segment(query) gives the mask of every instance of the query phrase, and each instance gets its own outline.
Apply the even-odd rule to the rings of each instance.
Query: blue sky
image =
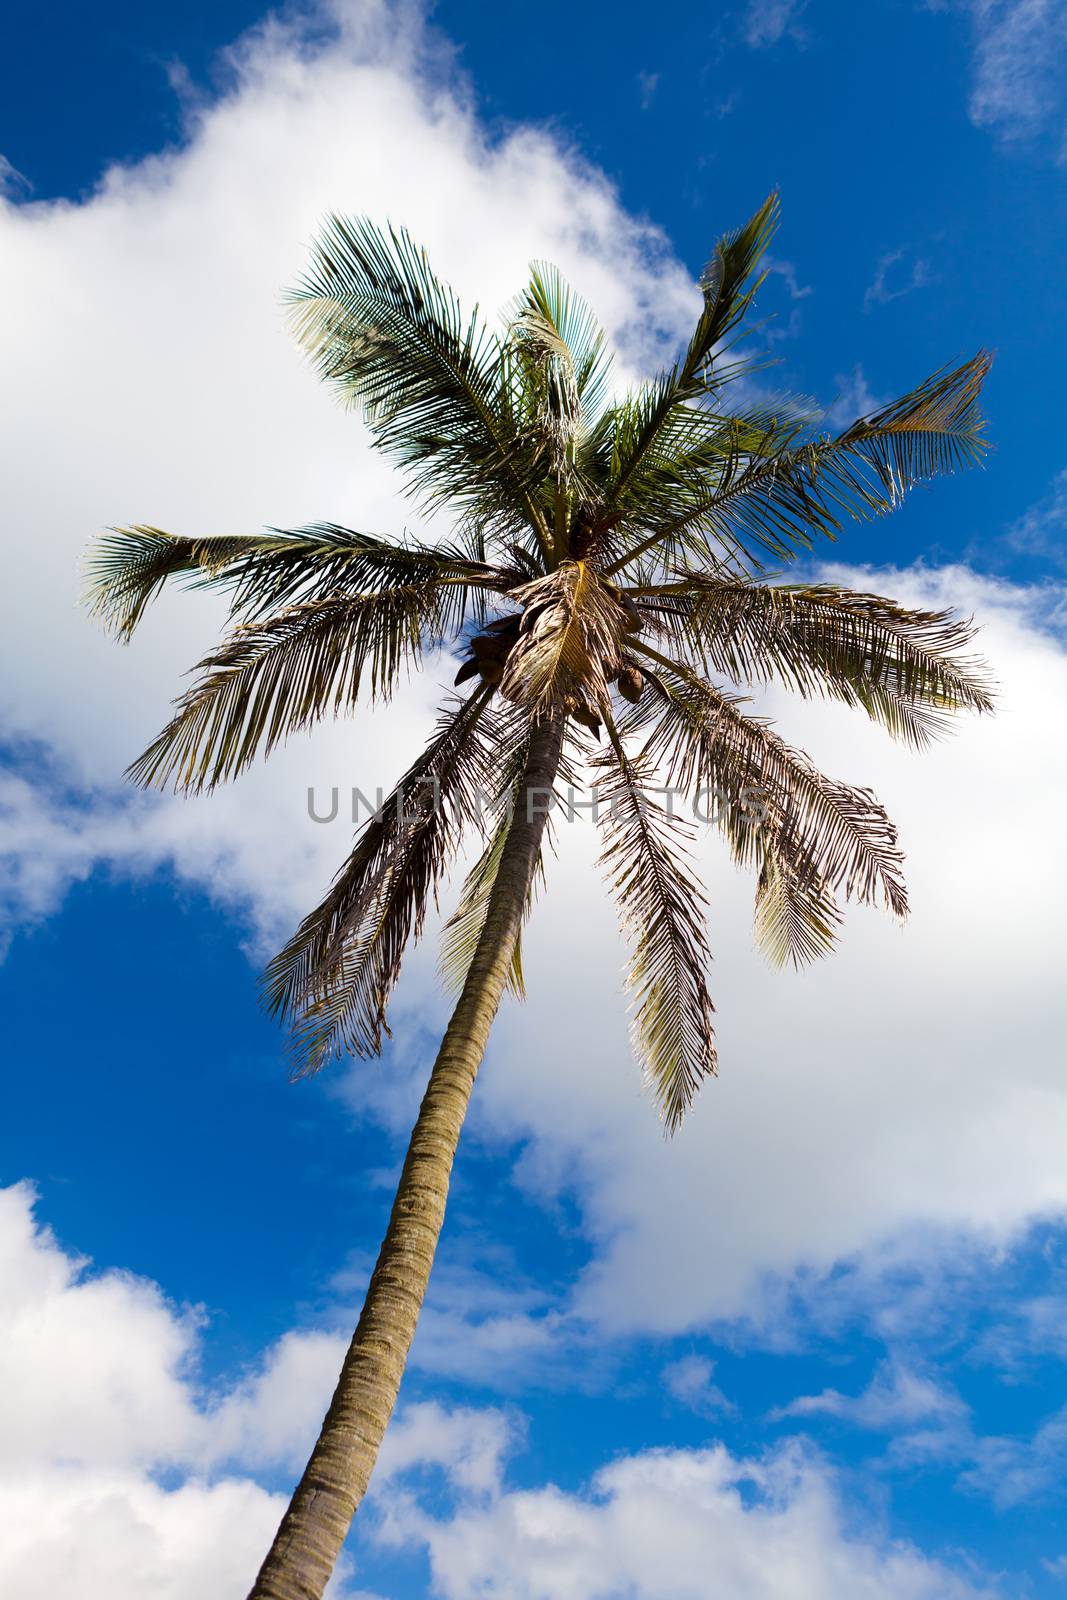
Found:
[[[239,1597],[320,1414],[385,1217],[412,1110],[444,1016],[431,937],[411,958],[385,1060],[290,1086],[278,1035],[256,1006],[256,969],[345,853],[347,829],[308,821],[307,784],[390,783],[427,721],[446,661],[388,711],[290,748],[227,796],[183,803],[131,796],[120,779],[221,620],[205,601],[163,602],[129,651],[101,638],[76,607],[84,541],[105,523],[140,520],[207,532],[329,518],[398,533],[407,515],[389,475],[300,364],[282,329],[278,298],[328,206],[407,221],[467,297],[502,305],[530,255],[552,255],[592,299],[635,372],[667,358],[693,310],[692,282],[714,240],[778,187],[784,216],[761,301],[775,384],[815,395],[834,418],[856,413],[984,344],[997,352],[986,404],[995,448],[985,469],[920,491],[890,522],[855,527],[821,556],[863,585],[977,612],[1004,692],[1001,716],[920,761],[825,707],[769,707],[828,767],[885,795],[907,842],[917,911],[907,931],[857,916],[837,960],[797,978],[770,973],[752,953],[744,885],[710,852],[722,1071],[679,1139],[665,1146],[626,1049],[616,936],[589,868],[589,830],[569,829],[529,939],[530,1002],[503,1011],[458,1163],[445,1237],[390,1446],[341,1579],[344,1596],[728,1595],[734,1600],[1067,1594],[1062,1488],[1067,1457],[1067,1101],[1063,1081],[1062,740],[1067,459],[1062,437],[1067,11],[1061,0],[875,0],[865,7],[766,0],[732,8],[479,5],[444,0],[432,14],[354,3],[267,20],[254,5],[18,12],[0,67],[0,280],[16,313],[0,336],[9,563],[0,676],[0,867],[7,1102],[0,1132],[0,1246],[9,1265],[0,1306],[0,1371],[17,1413],[0,1458],[0,1502],[20,1537],[0,1558],[0,1586],[22,1595]]]

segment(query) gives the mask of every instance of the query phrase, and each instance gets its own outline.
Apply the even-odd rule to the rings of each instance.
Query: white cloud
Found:
[[[1024,1298],[1014,1297],[971,1348],[970,1359],[977,1365],[987,1364],[995,1366],[1003,1377],[1010,1380],[1032,1371],[1038,1360],[1050,1356],[1067,1361],[1067,1293],[1061,1291]]]
[[[870,415],[886,403],[885,399],[872,392],[865,373],[860,363],[856,363],[850,373],[834,375],[838,393],[826,412],[826,419],[835,428],[842,429],[860,417]]]
[[[1063,90],[1067,72],[1067,0],[927,0],[927,10],[960,10],[969,16],[973,39],[973,62],[968,114],[976,126],[990,128],[1006,141],[1037,138],[1051,130],[1058,137],[1064,136]]]
[[[14,198],[19,198],[30,192],[32,186],[22,173],[0,152],[0,197],[7,196]]]
[[[809,285],[799,285],[795,265],[790,261],[765,256],[763,264],[765,270],[782,278],[792,300],[805,299],[813,293],[813,287]]]
[[[455,1490],[480,1502],[498,1495],[506,1458],[521,1444],[525,1430],[521,1417],[489,1408],[446,1407],[432,1401],[408,1405],[388,1431],[375,1474],[374,1493],[381,1494],[383,1487],[415,1469],[437,1468],[444,1472]],[[387,1503],[392,1500],[392,1489],[384,1498]]]
[[[868,311],[875,305],[887,304],[916,290],[927,286],[934,281],[928,260],[917,256],[901,270],[896,270],[906,258],[906,250],[901,247],[882,254],[878,259],[873,280],[865,291],[863,299],[863,310]]]
[[[461,1506],[447,1520],[429,1517],[414,1498],[395,1501],[387,1511],[382,1537],[402,1544],[420,1538],[428,1547],[435,1587],[446,1600],[465,1600],[476,1593],[488,1600],[610,1600],[624,1594],[632,1600],[687,1600],[719,1593],[733,1600],[975,1600],[982,1589],[906,1544],[891,1541],[882,1529],[847,1530],[834,1480],[822,1463],[794,1442],[758,1460],[737,1459],[724,1449],[650,1451],[617,1460],[597,1473],[587,1493],[566,1493],[555,1487],[507,1491]]]
[[[707,1358],[691,1354],[668,1364],[663,1370],[662,1379],[667,1392],[680,1403],[700,1415],[712,1416],[730,1412],[735,1409],[721,1389],[712,1381],[716,1363]]]
[[[742,23],[744,39],[752,48],[762,48],[776,44],[784,37],[789,36],[799,43],[804,41],[805,35],[800,25],[799,20],[805,8],[805,0],[749,0]]]
[[[7,911],[11,918],[38,916],[99,858],[129,869],[168,860],[231,903],[244,903],[261,932],[291,919],[324,885],[346,847],[344,829],[315,829],[303,812],[307,783],[391,783],[412,751],[448,663],[400,696],[389,712],[302,742],[211,802],[170,803],[126,813],[103,798],[162,723],[184,673],[218,636],[220,607],[189,593],[164,599],[126,652],[104,637],[77,608],[80,557],[89,538],[108,524],[145,520],[186,532],[232,531],[330,518],[389,534],[414,521],[391,473],[305,365],[284,326],[279,295],[298,276],[321,218],[332,208],[408,224],[470,304],[479,299],[490,319],[522,282],[530,257],[551,255],[589,297],[632,361],[642,366],[684,327],[699,297],[657,233],[623,213],[608,183],[545,133],[524,127],[490,143],[440,45],[411,8],[393,10],[376,0],[337,0],[307,18],[267,22],[230,52],[231,87],[221,100],[188,103],[186,143],[132,167],[112,169],[86,203],[0,203],[0,288],[23,312],[0,329],[0,465],[5,485],[8,578],[0,605],[0,716],[7,739],[33,740],[52,776],[37,795],[8,791]],[[78,786],[95,800],[87,815]]]
[[[20,1185],[0,1191],[0,1262],[5,1288],[5,1313],[0,1329],[0,1379],[5,1397],[5,1424],[0,1442],[0,1467],[8,1472],[55,1460],[74,1467],[90,1461],[114,1468],[187,1457],[196,1442],[197,1423],[183,1375],[197,1343],[195,1318],[175,1313],[153,1285],[117,1272],[86,1278],[83,1263],[68,1257],[48,1234],[37,1233],[32,1216],[32,1190]],[[116,1339],[117,1329],[126,1329],[127,1338]]]
[[[661,73],[641,70],[637,75],[640,105],[642,110],[647,110],[651,107],[659,85]]]
[[[33,1189],[23,1183],[0,1191],[0,1274],[5,1285],[4,1317],[0,1321],[0,1385],[4,1394],[4,1426],[0,1447],[0,1592],[32,1600],[75,1594],[82,1600],[134,1600],[150,1593],[166,1600],[228,1600],[244,1592],[276,1528],[285,1500],[248,1478],[245,1469],[293,1452],[277,1448],[287,1426],[302,1447],[316,1426],[337,1373],[339,1346],[329,1351],[328,1373],[316,1335],[292,1335],[267,1356],[264,1376],[214,1404],[197,1383],[201,1318],[168,1302],[156,1284],[120,1271],[93,1272],[88,1261],[71,1255],[35,1219]],[[344,1564],[334,1594],[341,1600],[350,1563]],[[229,1474],[217,1475],[222,1462],[232,1462]],[[174,1486],[157,1481],[164,1471]]]
[[[769,973],[752,949],[749,884],[708,850],[721,1066],[678,1138],[664,1142],[629,1055],[612,916],[589,864],[595,848],[588,825],[560,829],[560,861],[527,938],[528,1004],[502,1012],[474,1116],[505,1137],[529,1140],[521,1175],[533,1193],[577,1193],[594,1250],[572,1309],[608,1328],[676,1332],[724,1318],[781,1314],[780,1286],[804,1269],[804,1292],[816,1303],[833,1264],[873,1256],[896,1238],[902,1251],[996,1250],[1033,1220],[1067,1211],[1062,1154],[1067,1122],[1061,1046],[1067,1001],[1057,968],[1064,939],[1065,840],[1052,822],[1067,787],[1067,751],[1046,736],[1067,696],[1067,653],[1044,625],[1049,596],[978,579],[963,570],[924,573],[827,572],[926,606],[954,602],[985,622],[982,643],[1002,685],[999,716],[962,725],[955,739],[922,758],[893,746],[873,729],[824,704],[793,704],[780,724],[830,772],[874,786],[898,821],[907,853],[914,914],[903,931],[877,912],[853,914],[836,958],[797,975]]]
[[[1014,550],[1025,555],[1049,559],[1058,566],[1063,566],[1067,559],[1067,468],[1056,475],[1048,494],[1026,510],[1007,530],[1004,541]]]
[[[0,1266],[17,1302],[0,1326],[0,1378],[5,1396],[5,1434],[0,1462],[0,1592],[35,1600],[75,1594],[82,1600],[133,1600],[149,1593],[167,1600],[230,1600],[244,1592],[276,1525],[284,1501],[255,1482],[254,1472],[300,1458],[336,1374],[338,1343],[314,1333],[290,1333],[247,1381],[212,1402],[195,1381],[201,1323],[168,1303],[157,1286],[119,1271],[95,1272],[34,1223],[31,1188],[20,1185],[0,1191]],[[706,1594],[710,1583],[737,1600],[971,1600],[977,1591],[909,1546],[892,1543],[881,1528],[847,1529],[837,1488],[824,1465],[793,1443],[761,1460],[736,1460],[723,1449],[653,1452],[618,1460],[597,1474],[588,1493],[508,1489],[505,1463],[524,1441],[524,1419],[514,1412],[423,1403],[403,1407],[386,1436],[362,1528],[387,1546],[427,1546],[439,1591],[446,1596],[481,1594],[518,1600]],[[355,1581],[349,1557],[332,1591],[336,1600],[374,1600]]]
[[[857,1395],[846,1395],[835,1389],[827,1389],[819,1394],[799,1397],[777,1411],[777,1418],[802,1417],[822,1414],[835,1417],[865,1429],[894,1431],[933,1419],[955,1419],[965,1414],[966,1408],[960,1399],[935,1380],[895,1359],[880,1364],[866,1390]]]
[[[988,1498],[1000,1509],[1060,1493],[1067,1464],[1067,1407],[1063,1407],[1044,1421],[1029,1438],[988,1436],[966,1441],[962,1453],[973,1462],[960,1476],[961,1486]]]
[[[107,1469],[88,1471],[55,1467],[0,1479],[0,1505],[5,1533],[0,1558],[0,1582],[5,1592],[22,1600],[54,1600],[67,1596],[85,1600],[139,1600],[149,1594],[161,1600],[231,1600],[244,1593],[273,1535],[285,1501],[244,1480],[204,1484],[192,1482],[168,1491],[142,1476]]]

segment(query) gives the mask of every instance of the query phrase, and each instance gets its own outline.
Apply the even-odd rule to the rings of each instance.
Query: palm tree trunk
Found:
[[[550,791],[560,761],[564,719],[546,714],[533,731],[526,770],[489,903],[485,925],[460,996],[441,1043],[412,1134],[387,1230],[339,1381],[312,1454],[248,1600],[320,1600],[356,1510],[364,1494],[395,1402],[427,1285],[444,1216],[452,1166],[471,1092],[507,979],[544,832]]]

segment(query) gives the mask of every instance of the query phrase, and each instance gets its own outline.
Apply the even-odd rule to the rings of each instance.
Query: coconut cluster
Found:
[[[509,658],[524,636],[532,632],[540,619],[550,607],[548,603],[530,605],[489,623],[468,641],[469,654],[460,667],[454,681],[457,686],[475,677],[493,688],[499,688],[504,678]],[[604,682],[615,687],[623,698],[632,704],[638,703],[644,687],[645,677],[640,667],[620,649],[616,660],[604,664]],[[599,708],[589,695],[569,692],[561,700],[568,715],[599,737],[602,719]],[[632,600],[613,586],[605,584],[621,611],[621,633],[633,635],[642,632],[643,620]]]

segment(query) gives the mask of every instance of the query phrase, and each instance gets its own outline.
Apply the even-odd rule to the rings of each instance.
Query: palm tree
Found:
[[[703,306],[685,353],[669,371],[633,392],[616,392],[601,329],[553,267],[539,263],[496,334],[462,308],[406,233],[334,217],[293,300],[296,333],[326,379],[365,416],[374,444],[398,464],[420,509],[447,512],[453,533],[445,543],[394,542],[334,525],[196,541],[138,525],[105,536],[93,557],[94,607],[125,640],[168,578],[229,592],[234,630],[204,662],[170,723],[130,770],[137,782],[198,793],[234,776],[293,732],[392,692],[404,671],[440,645],[460,649],[466,694],[446,700],[431,741],[357,840],[328,893],[266,970],[266,1003],[291,1028],[296,1073],[314,1072],[335,1057],[378,1053],[402,957],[465,838],[478,833],[483,846],[446,927],[443,964],[459,992],[417,1116],[383,1245],[320,1437],[251,1593],[255,1600],[321,1597],[368,1480],[397,1395],[435,1253],[461,1127],[495,1013],[508,984],[521,991],[520,932],[539,872],[553,785],[591,775],[599,789],[604,869],[632,950],[633,1040],[668,1130],[674,1131],[715,1061],[703,896],[689,856],[690,824],[650,794],[656,785],[714,793],[714,820],[738,862],[754,868],[756,933],[775,961],[801,963],[832,948],[843,898],[907,911],[896,830],[872,793],[827,777],[751,710],[739,689],[773,681],[861,709],[895,736],[922,749],[958,710],[987,711],[992,699],[966,622],[825,583],[785,584],[765,572],[833,536],[843,520],[887,513],[913,483],[977,460],[983,449],[978,394],[989,363],[984,353],[830,437],[797,400],[748,398],[727,409],[730,386],[750,365],[732,353],[778,213],[773,195],[744,227],[720,241],[702,278]]]

